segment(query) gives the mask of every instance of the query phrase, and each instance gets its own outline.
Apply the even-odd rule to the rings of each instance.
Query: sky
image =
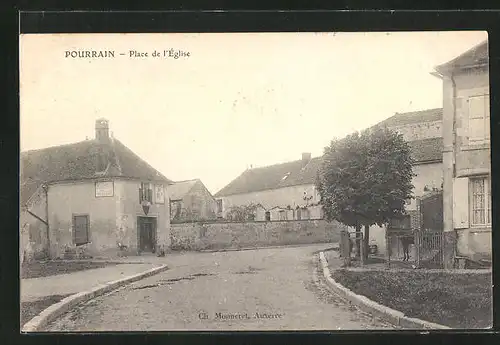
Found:
[[[70,143],[95,138],[95,119],[106,118],[115,137],[171,180],[178,181],[199,178],[214,194],[251,166],[258,167],[300,159],[302,152],[311,152],[313,157],[322,155],[324,147],[335,137],[340,138],[354,131],[366,128],[397,113],[442,107],[442,82],[430,74],[435,66],[450,60],[487,38],[487,33],[479,31],[456,31],[452,32],[329,33],[84,34],[22,35],[20,41],[20,105],[21,151]],[[75,50],[115,50],[115,58],[70,58],[65,52]],[[188,51],[190,56],[177,59],[151,56],[153,51],[163,52],[170,49]],[[136,55],[130,57],[130,51],[149,53],[147,57]]]

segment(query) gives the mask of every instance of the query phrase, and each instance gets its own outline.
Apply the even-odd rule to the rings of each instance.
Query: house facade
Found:
[[[445,239],[445,267],[453,267],[456,257],[465,257],[474,260],[484,259],[491,260],[491,167],[489,89],[488,42],[485,41],[452,60],[437,67],[434,75],[443,80],[443,133],[444,143],[443,158],[444,180],[443,206]]]
[[[170,181],[120,142],[109,135],[109,125],[107,120],[100,119],[96,121],[96,139],[71,144],[31,151],[21,152],[20,177],[20,196],[21,260],[34,257],[45,257],[54,258],[80,256],[105,257],[123,254],[139,254],[145,252],[155,252],[159,249],[169,246],[170,212],[167,191]]]
[[[232,207],[241,206],[256,205],[255,221],[295,220],[322,219],[323,215],[319,203],[320,197],[315,185],[316,175],[322,158],[312,158],[310,153],[303,153],[300,160],[270,166],[248,169],[217,193],[215,195],[218,204],[217,213],[219,217],[226,218]]]
[[[189,221],[212,220],[217,219],[216,214],[217,204],[215,199],[202,182],[202,181],[198,179],[182,181],[173,183],[168,189],[168,194],[170,205],[170,219],[173,221],[184,222]]]

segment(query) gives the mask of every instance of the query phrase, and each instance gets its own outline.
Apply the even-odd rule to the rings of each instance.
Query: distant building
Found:
[[[45,257],[56,258],[70,255],[113,256],[123,251],[133,253],[154,252],[161,246],[169,247],[170,212],[166,190],[171,181],[135,154],[118,140],[110,136],[108,121],[101,118],[96,121],[95,139],[72,144],[22,152],[20,156],[20,195],[21,261],[26,257]]]
[[[315,186],[315,181],[321,158],[312,158],[310,153],[304,153],[300,160],[264,167],[255,168],[246,170],[238,177],[214,195],[218,203],[218,213],[225,218],[232,206],[244,206],[252,204],[258,205],[255,217],[256,221],[294,220],[317,219],[323,219],[321,208],[318,204],[319,196]]]
[[[443,200],[445,241],[445,267],[453,267],[455,257],[466,257],[474,260],[483,259],[491,260],[492,247],[491,240],[492,223],[491,192],[491,171],[489,71],[488,42],[485,41],[446,63],[436,67],[435,75],[443,80],[443,126],[444,148],[443,152],[444,186]]]
[[[215,199],[202,182],[202,181],[198,179],[181,181],[175,183],[168,188],[168,196],[170,201],[171,219],[173,221],[188,221],[211,220],[216,219],[216,211],[217,205]]]

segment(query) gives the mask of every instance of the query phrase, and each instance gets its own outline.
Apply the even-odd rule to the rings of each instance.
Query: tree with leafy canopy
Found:
[[[368,249],[369,239],[369,227],[375,224],[382,226],[388,223],[391,219],[402,217],[405,213],[405,201],[412,197],[412,183],[414,161],[411,156],[410,147],[401,134],[386,128],[375,128],[351,134],[340,140],[334,139],[324,151],[323,161],[318,173],[316,184],[327,221],[336,220],[359,231],[364,227],[364,246]],[[364,258],[367,259],[368,250],[364,250]]]

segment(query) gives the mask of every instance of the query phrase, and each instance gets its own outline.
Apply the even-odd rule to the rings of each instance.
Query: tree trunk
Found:
[[[359,232],[361,231],[361,225],[357,225],[356,228],[356,248],[357,248],[356,253],[356,257],[359,258],[360,258],[361,252],[361,240],[359,236]]]
[[[366,263],[368,259],[369,247],[369,237],[370,233],[369,229],[369,225],[365,225],[364,228],[364,250],[363,252],[364,260]]]

